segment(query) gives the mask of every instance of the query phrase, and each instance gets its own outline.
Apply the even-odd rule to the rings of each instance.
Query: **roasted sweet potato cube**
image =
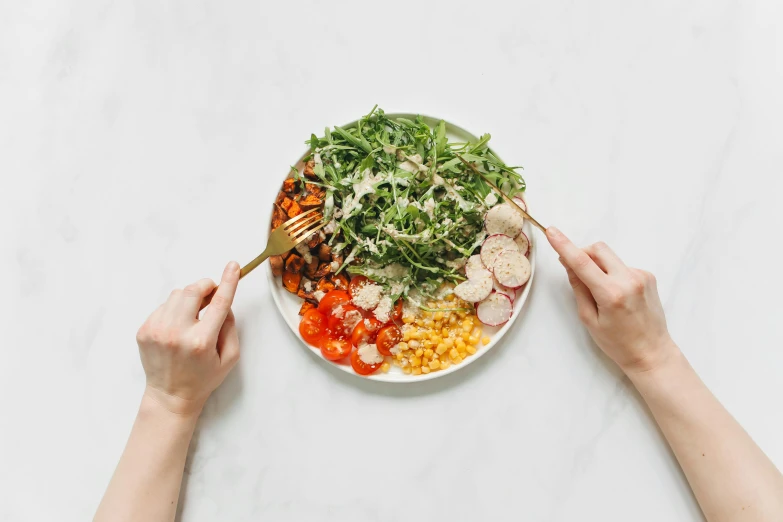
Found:
[[[303,270],[304,274],[308,277],[312,279],[316,277],[316,273],[319,265],[319,261],[317,257],[313,256],[313,258],[310,263],[305,263]]]
[[[294,202],[291,198],[285,197],[281,203],[280,204],[281,208],[285,211],[288,212]]]
[[[318,281],[316,288],[319,291],[326,293],[330,291],[335,289],[335,284],[327,278],[323,278]]]
[[[298,273],[302,270],[304,263],[303,257],[296,254],[292,254],[285,260],[285,270],[292,273]]]
[[[272,271],[275,276],[281,276],[283,271],[284,266],[283,257],[279,256],[270,256],[269,260]]]
[[[308,194],[318,197],[320,199],[325,199],[325,190],[321,187],[315,184],[309,183],[305,183],[305,189]]]
[[[302,209],[300,206],[296,201],[292,201],[292,202],[290,206],[287,211],[289,219],[290,218],[292,218],[302,213]]]
[[[310,179],[317,179],[317,177],[314,172],[314,164],[315,166],[314,160],[309,160],[305,165],[303,172],[306,177]]]
[[[318,231],[309,237],[306,242],[307,246],[312,249],[316,248],[325,238],[325,236],[322,231]]]
[[[327,243],[322,243],[318,245],[317,254],[318,258],[322,261],[331,261],[331,248]]]
[[[320,207],[323,203],[323,201],[315,195],[309,194],[300,200],[298,203],[303,209],[307,210]]]
[[[316,305],[309,301],[305,300],[302,304],[298,314],[303,316],[308,310],[315,308]]]
[[[335,288],[343,290],[347,290],[349,286],[349,278],[343,273],[335,274],[330,277],[335,285]]]
[[[331,272],[331,268],[330,263],[320,263],[315,275],[316,278],[320,278],[324,277],[330,273]]]
[[[291,253],[293,253],[293,249],[288,251],[287,251],[282,254],[281,255],[282,259],[285,260],[288,258]]]
[[[294,273],[285,271],[282,276],[282,282],[285,289],[292,293],[296,294],[298,290],[302,277],[301,273]]]
[[[298,291],[297,292],[297,296],[303,299],[315,302],[317,302],[313,294],[313,292],[307,292],[302,288],[301,284],[300,287]]]
[[[281,205],[283,202],[287,197],[286,193],[282,191],[280,192],[279,192],[277,197],[274,204]]]
[[[284,181],[283,186],[283,191],[289,194],[290,195],[294,194],[296,191],[296,182],[293,178],[289,178]]]
[[[278,205],[274,205],[273,212],[271,227],[273,229],[275,229],[281,225],[287,220],[287,216],[286,212]]]

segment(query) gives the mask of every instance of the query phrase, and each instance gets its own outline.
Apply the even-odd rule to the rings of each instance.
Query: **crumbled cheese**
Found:
[[[330,266],[330,268],[331,272],[335,272],[339,269],[340,265],[337,261],[331,261]]]
[[[433,178],[433,184],[439,186],[441,186],[445,184],[445,182],[443,178],[439,175],[434,173]]]
[[[376,328],[374,324],[369,320],[371,319],[364,319],[364,326],[370,331],[374,331]]]
[[[382,298],[373,312],[375,316],[380,322],[385,323],[389,321],[393,305],[391,298],[388,295]]]
[[[450,225],[454,222],[449,218],[447,216],[442,222],[443,225],[446,226]]]
[[[345,315],[345,311],[342,305],[337,305],[339,306],[334,307],[332,311],[332,315],[339,319],[342,319]]]
[[[430,218],[434,218],[434,214],[433,214],[435,206],[435,200],[432,198],[430,198],[425,201],[424,205],[424,209],[427,214]]]
[[[322,164],[322,160],[320,155],[319,153],[315,153],[314,156],[314,163],[317,164]]]
[[[370,344],[362,343],[358,349],[358,355],[362,362],[369,365],[379,364],[383,362],[383,356],[379,352],[375,344]]]
[[[333,217],[328,224],[324,227],[323,231],[328,234],[333,234],[335,231],[337,227],[336,219]]]
[[[350,310],[344,314],[343,322],[344,328],[346,333],[351,333],[354,329],[358,323],[362,321],[362,314],[357,310]]]
[[[320,290],[316,290],[313,294],[316,300],[320,302],[323,297],[325,296],[325,292],[324,292]]]
[[[311,254],[309,248],[305,242],[303,242],[296,245],[296,249],[302,256],[306,264],[310,264],[313,259]]]
[[[312,281],[305,281],[304,285],[304,290],[307,292],[311,292],[313,288],[313,284]]]
[[[391,348],[390,351],[391,354],[396,356],[396,355],[402,351],[402,347],[401,349],[400,344],[399,342],[398,344]]]
[[[380,303],[382,292],[382,287],[373,283],[366,283],[359,289],[353,299],[354,304],[366,310],[370,310],[376,307]]]
[[[495,193],[491,191],[490,191],[484,200],[487,206],[491,207],[497,203],[498,199]]]

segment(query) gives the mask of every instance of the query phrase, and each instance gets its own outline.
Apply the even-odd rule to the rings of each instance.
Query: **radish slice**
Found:
[[[493,272],[493,265],[498,254],[505,250],[518,251],[518,246],[511,237],[501,234],[494,234],[485,239],[481,247],[480,258],[485,267],[489,270]]]
[[[486,268],[482,262],[479,253],[469,258],[465,266],[466,275],[468,279],[479,279],[489,277],[491,277],[491,274]]]
[[[468,302],[475,303],[483,300],[489,296],[492,291],[493,285],[493,280],[491,276],[475,279],[469,279],[461,283],[454,288],[454,294],[459,298]]]
[[[529,260],[518,251],[505,250],[499,253],[493,267],[493,272],[495,277],[499,283],[509,288],[516,289],[522,286],[529,280],[531,273],[531,266]]]
[[[522,230],[524,223],[524,218],[517,209],[506,203],[492,207],[487,213],[484,220],[485,228],[488,235],[499,234],[503,234],[512,237],[516,237]]]
[[[481,322],[489,326],[498,326],[504,324],[510,319],[513,311],[513,306],[511,300],[504,294],[494,292],[477,306],[477,316]]]
[[[520,253],[526,256],[529,252],[530,243],[528,238],[524,232],[521,232],[514,240],[519,249]]]
[[[527,205],[525,201],[520,197],[518,195],[511,199],[524,210],[527,211]]]
[[[493,277],[493,288],[494,292],[506,295],[513,303],[516,297],[516,290],[502,285]]]

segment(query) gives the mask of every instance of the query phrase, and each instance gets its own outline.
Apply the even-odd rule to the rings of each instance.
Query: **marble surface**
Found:
[[[6,281],[0,324],[3,335],[0,369],[0,521],[79,521],[91,518],[126,441],[144,383],[133,335],[147,314],[174,288],[206,275],[218,277],[227,259],[249,260],[264,242],[266,217],[279,181],[311,132],[353,119],[378,103],[387,110],[440,114],[475,132],[492,132],[495,148],[510,162],[524,165],[534,214],[586,244],[603,238],[628,261],[657,273],[672,333],[703,378],[780,468],[783,464],[783,378],[780,248],[783,93],[783,5],[773,0],[631,1],[331,2],[44,0],[0,3],[0,265]],[[562,269],[542,243],[537,278],[526,312],[496,351],[448,378],[406,387],[364,382],[326,367],[299,346],[275,310],[263,274],[243,280],[235,308],[241,329],[242,361],[208,405],[190,452],[181,502],[180,520],[368,521],[501,520],[703,520],[686,481],[637,394],[592,344],[578,322]]]

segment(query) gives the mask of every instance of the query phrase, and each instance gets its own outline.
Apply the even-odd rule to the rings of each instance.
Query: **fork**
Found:
[[[321,209],[311,209],[292,218],[276,228],[270,233],[266,247],[261,254],[241,268],[239,278],[240,280],[256,268],[267,259],[272,256],[282,254],[290,250],[307,239],[326,225],[321,214],[315,212]],[[203,299],[200,309],[202,309],[210,303],[219,287],[215,287],[211,293]]]

